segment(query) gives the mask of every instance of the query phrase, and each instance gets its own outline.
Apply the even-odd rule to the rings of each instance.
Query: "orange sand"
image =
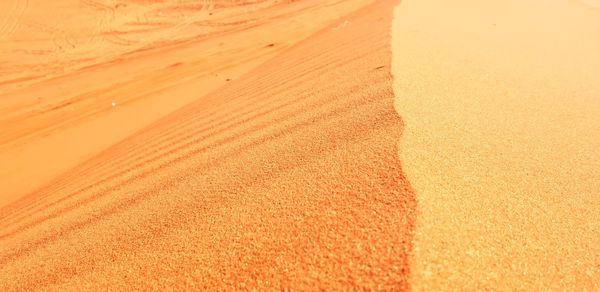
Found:
[[[49,25],[52,56],[39,63],[38,72],[17,70],[39,57],[21,60],[10,55],[1,64],[13,75],[5,78],[0,115],[3,192],[7,192],[0,211],[0,291],[41,289],[60,290],[179,288],[208,290],[254,288],[407,289],[415,200],[401,169],[396,147],[403,126],[393,107],[389,29],[394,1],[313,1],[307,0],[281,4],[276,1],[264,1],[251,16],[241,13],[250,6],[219,7],[220,1],[204,10],[176,9],[175,1],[118,1],[130,3],[114,10],[95,1],[81,1],[89,6],[71,6],[69,1],[51,2],[64,14],[48,21],[59,22],[70,14],[103,21],[71,32],[75,18],[55,27]],[[5,29],[4,39],[26,41],[31,17],[42,17],[44,7],[31,0],[23,13],[17,13],[18,28]],[[189,14],[191,19],[179,27],[162,28],[163,22],[172,23],[182,18],[178,13]],[[205,23],[210,24],[206,36],[193,36]],[[67,55],[71,44],[91,47]],[[142,26],[151,33],[132,32]],[[100,38],[91,40],[76,36],[80,34]],[[90,16],[76,9],[94,10]]]
[[[338,18],[371,2],[362,0],[336,1],[309,0],[291,4],[282,4],[277,1],[265,1],[251,5],[235,5],[228,1],[206,1],[206,7],[195,1],[41,1],[9,0],[1,2],[8,7],[0,11],[12,17],[0,17],[13,23],[0,32],[0,160],[5,166],[0,171],[3,194],[0,198],[0,206],[33,191],[50,180],[108,147],[140,130],[157,119],[226,84],[299,41],[314,33]]]

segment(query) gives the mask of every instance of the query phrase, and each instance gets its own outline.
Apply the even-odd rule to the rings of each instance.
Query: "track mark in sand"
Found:
[[[86,4],[93,8],[103,11],[101,19],[98,23],[97,28],[94,34],[89,38],[87,43],[94,45],[89,49],[97,49],[105,45],[105,36],[103,32],[109,30],[112,23],[115,19],[115,10],[118,5],[108,5],[100,3],[95,3],[89,0],[86,0]]]
[[[19,22],[27,9],[29,5],[29,0],[8,0],[8,3],[5,2],[1,7],[8,7],[7,11],[6,9],[4,20],[0,20],[0,40],[11,36],[16,30],[19,26]]]

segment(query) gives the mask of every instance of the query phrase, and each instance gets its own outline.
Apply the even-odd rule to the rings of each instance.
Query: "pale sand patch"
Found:
[[[411,267],[411,285],[416,290],[463,289],[538,290],[563,290],[600,290],[600,107],[600,11],[581,2],[555,1],[418,1],[406,0],[396,8],[392,32],[392,66],[397,110],[407,125],[400,142],[400,154],[407,177],[417,193],[418,211]]]

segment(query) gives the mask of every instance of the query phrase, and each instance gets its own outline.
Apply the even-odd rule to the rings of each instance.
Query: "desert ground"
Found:
[[[455,1],[411,0],[55,0],[0,0],[0,291],[165,290],[529,290],[600,290],[600,4],[597,0]]]

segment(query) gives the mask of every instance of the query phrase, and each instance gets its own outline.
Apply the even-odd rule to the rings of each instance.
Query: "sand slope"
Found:
[[[0,171],[1,206],[35,190],[55,177],[146,126],[150,123],[216,89],[326,26],[340,17],[372,2],[363,0],[335,1],[320,1],[312,0],[290,3],[278,1],[155,1],[76,1],[72,0],[50,1],[11,0],[1,3],[7,6],[0,18],[11,23],[11,33],[0,34],[0,160],[4,166]]]
[[[375,4],[347,15],[334,24],[217,90],[172,113],[65,173],[29,196],[5,207],[0,218],[0,290],[121,288],[275,288],[334,288],[353,287],[399,289],[407,288],[408,260],[414,216],[415,200],[403,174],[397,153],[402,124],[393,107],[392,83],[389,64],[391,60],[389,29],[394,1],[379,1]]]
[[[416,290],[512,290],[543,291],[552,290],[591,291],[600,289],[600,102],[600,11],[594,1],[416,1],[406,0],[396,10],[394,24],[393,65],[397,110],[406,122],[406,129],[401,140],[400,156],[409,180],[414,187],[419,207],[414,242],[414,254],[411,261],[411,285]]]

